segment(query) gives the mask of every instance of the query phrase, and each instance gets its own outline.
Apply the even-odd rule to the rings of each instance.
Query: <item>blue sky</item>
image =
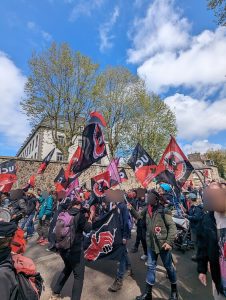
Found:
[[[26,117],[20,111],[19,102],[23,95],[23,86],[29,73],[27,62],[33,50],[39,51],[49,46],[52,41],[69,43],[71,47],[89,56],[103,68],[107,65],[124,65],[145,80],[149,91],[153,91],[161,95],[162,99],[175,111],[179,130],[178,139],[186,152],[197,151],[205,152],[209,148],[217,149],[226,147],[226,76],[226,28],[219,28],[211,11],[207,10],[207,0],[157,0],[153,1],[143,0],[42,0],[38,1],[30,0],[2,0],[0,4],[0,101],[1,105],[0,116],[0,155],[14,155],[30,130]]]

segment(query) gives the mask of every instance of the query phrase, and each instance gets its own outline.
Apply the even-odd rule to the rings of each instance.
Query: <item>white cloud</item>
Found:
[[[178,136],[181,138],[191,140],[197,138],[207,138],[210,134],[215,134],[221,131],[226,130],[226,98],[224,99],[213,102],[195,99],[190,96],[186,96],[182,94],[177,94],[167,97],[164,101],[171,109],[176,115],[177,124],[178,128]]]
[[[73,8],[71,12],[69,17],[69,21],[73,22],[77,19],[82,16],[85,16],[90,17],[95,10],[100,8],[104,3],[105,0],[89,0],[83,1],[85,0],[79,0],[81,1],[77,1],[76,5]],[[74,2],[72,1],[67,1],[67,3],[71,4]]]
[[[113,43],[112,40],[114,39],[114,35],[110,34],[110,33],[118,18],[120,13],[119,8],[120,7],[116,6],[111,16],[109,21],[103,24],[102,25],[99,30],[100,40],[100,51],[102,52],[113,47]]]
[[[15,65],[12,60],[10,60],[4,52],[0,52],[0,101],[1,105],[0,116],[0,130],[1,138],[9,145],[16,149],[19,145],[25,138],[28,134],[30,128],[29,127],[26,117],[20,110],[20,106],[19,104],[24,94],[24,85],[27,79]]]
[[[179,87],[183,86],[196,89],[197,88],[207,89],[217,88],[225,82],[226,66],[226,61],[225,57],[226,49],[226,28],[219,28],[214,31],[206,30],[195,36],[190,35],[190,23],[175,6],[173,0],[156,0],[150,5],[145,17],[134,21],[134,29],[130,36],[133,42],[133,48],[128,50],[128,61],[132,63],[138,63],[138,75],[145,80],[148,88],[153,91],[158,93],[163,91],[167,91],[170,87]]]
[[[27,28],[36,34],[40,36],[47,42],[53,41],[51,40],[53,39],[51,35],[51,34],[46,31],[42,30],[39,25],[38,25],[34,22],[33,21],[29,21],[28,23],[27,21]]]
[[[193,144],[186,144],[183,148],[184,152],[188,154],[192,153],[196,153],[197,152],[202,154],[207,152],[209,150],[218,150],[222,149],[222,145],[213,143],[211,143],[207,140],[196,140],[191,143]]]

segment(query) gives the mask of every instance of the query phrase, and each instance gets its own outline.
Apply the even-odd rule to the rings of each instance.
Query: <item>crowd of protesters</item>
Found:
[[[170,300],[175,300],[179,299],[177,280],[180,276],[176,271],[172,256],[172,251],[177,233],[177,225],[172,217],[176,215],[183,219],[189,220],[189,233],[188,242],[195,250],[191,259],[196,262],[200,281],[206,286],[206,277],[209,269],[213,283],[213,295],[215,300],[221,300],[226,299],[226,192],[225,187],[218,183],[213,182],[205,190],[189,188],[181,194],[181,198],[177,199],[171,186],[164,182],[154,189],[145,191],[141,196],[134,190],[130,190],[126,196],[126,202],[110,203],[103,198],[93,202],[93,194],[85,188],[74,196],[66,199],[59,197],[55,191],[49,188],[46,192],[39,189],[35,191],[29,189],[18,201],[12,201],[9,194],[1,194],[0,208],[10,212],[11,220],[6,220],[0,216],[0,280],[1,300],[10,300],[19,299],[17,294],[18,286],[14,270],[12,258],[12,240],[16,231],[19,227],[25,231],[25,237],[27,241],[37,234],[37,243],[40,247],[48,245],[47,251],[57,251],[61,257],[65,265],[53,289],[51,300],[60,299],[60,293],[71,273],[74,275],[74,281],[71,299],[76,300],[81,299],[84,278],[85,266],[83,243],[84,234],[90,231],[94,222],[102,217],[107,212],[117,207],[120,215],[120,228],[122,235],[123,251],[119,262],[116,276],[114,281],[108,290],[115,293],[123,287],[123,279],[126,273],[133,276],[129,252],[136,253],[141,244],[143,251],[142,259],[147,267],[146,288],[141,295],[136,297],[137,300],[151,300],[156,277],[156,268],[159,255],[165,268],[171,285]],[[67,212],[72,218],[74,234],[73,242],[68,249],[58,249],[54,230],[59,216],[63,212]],[[131,236],[131,230],[136,226],[136,233],[135,242],[132,249],[128,249],[127,243]]]

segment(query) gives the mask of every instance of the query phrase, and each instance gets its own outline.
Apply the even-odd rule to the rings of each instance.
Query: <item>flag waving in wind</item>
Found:
[[[91,179],[91,183],[92,189],[94,193],[97,197],[104,197],[105,193],[105,189],[106,190],[110,188],[110,175],[109,171],[107,171],[105,172],[100,174],[92,178]]]
[[[32,175],[29,179],[27,184],[26,185],[23,189],[26,193],[30,188],[34,188],[35,184],[35,175]]]
[[[174,137],[171,137],[170,143],[168,145],[159,163],[159,165],[163,167],[166,171],[167,170],[175,175],[175,178],[178,183],[181,187],[184,185],[191,173],[194,169],[193,167],[179,146],[176,141]]]
[[[121,181],[121,179],[118,171],[119,159],[120,158],[115,158],[117,159],[113,159],[110,163],[107,169],[108,172],[109,170],[110,176],[110,186],[112,187],[118,185]]]
[[[48,165],[49,164],[52,157],[54,153],[55,149],[54,147],[54,149],[50,151],[50,152],[44,159],[39,168],[37,172],[37,174],[43,174]]]
[[[157,167],[154,161],[149,155],[143,148],[139,143],[138,143],[133,151],[132,155],[129,160],[127,164],[135,171],[135,173],[137,180],[141,182],[141,184],[145,187],[147,187],[147,179],[146,181],[147,176],[153,175],[151,174],[153,173],[152,169]]]
[[[82,146],[81,153],[79,157],[78,162],[74,165],[72,169],[75,175],[76,174],[77,174],[88,168],[94,163],[98,161],[105,156],[106,156],[106,148],[102,131],[101,126],[106,126],[106,123],[102,116],[98,113],[94,112],[90,114],[90,119],[87,126],[85,128],[82,135]]]
[[[14,160],[10,160],[5,162],[4,162],[0,164],[0,186],[2,186],[6,185],[11,184],[17,181],[16,170],[16,164]]]
[[[128,175],[127,177],[126,171],[123,167],[119,172],[119,174],[121,182],[126,182],[128,179]]]

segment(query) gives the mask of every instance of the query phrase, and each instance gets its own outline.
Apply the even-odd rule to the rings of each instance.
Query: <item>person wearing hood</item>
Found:
[[[12,259],[11,254],[11,250],[10,245],[13,237],[17,229],[17,225],[13,222],[5,222],[1,220],[0,221],[0,282],[1,300],[17,300],[18,285],[13,267]]]
[[[147,260],[148,269],[146,279],[146,290],[141,296],[137,296],[135,300],[152,300],[152,288],[155,283],[157,260],[160,254],[163,264],[167,271],[168,276],[171,283],[171,294],[168,300],[178,300],[177,280],[176,271],[174,266],[171,252],[173,244],[176,234],[176,226],[172,219],[171,211],[160,203],[161,197],[155,190],[150,190],[146,195],[147,208],[139,214],[133,209],[131,205],[128,205],[129,210],[130,209],[133,216],[138,219],[144,219],[146,222],[146,226],[147,230],[146,235],[148,254],[148,262]]]
[[[80,300],[82,292],[84,278],[85,264],[84,260],[83,241],[83,232],[87,233],[91,231],[92,227],[92,223],[93,215],[91,214],[87,222],[85,215],[82,209],[81,203],[78,199],[74,199],[71,204],[71,208],[67,212],[74,217],[74,221],[75,237],[70,248],[66,250],[64,249],[59,250],[59,253],[63,261],[65,266],[53,288],[53,293],[50,299],[53,300],[57,299],[61,299],[60,294],[63,287],[73,271],[74,277],[74,282],[72,290],[71,300]]]
[[[203,216],[203,206],[197,202],[197,195],[194,193],[190,193],[188,197],[190,201],[190,208],[188,211],[187,219],[190,221],[191,235],[191,240],[194,244],[195,250],[197,253],[197,228],[199,223]],[[192,260],[195,261],[197,260],[196,253],[192,256]]]

